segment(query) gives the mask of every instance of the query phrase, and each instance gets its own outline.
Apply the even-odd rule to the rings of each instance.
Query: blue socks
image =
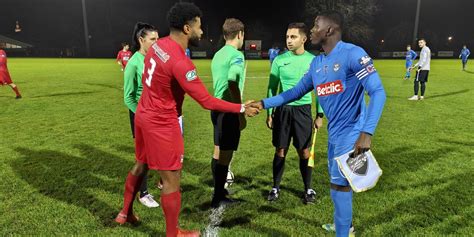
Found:
[[[353,194],[352,190],[349,192],[344,192],[338,191],[331,189],[330,191],[331,197],[333,201],[335,209],[334,215],[334,219],[336,231],[336,237],[349,237],[349,231],[351,226],[352,218],[352,194]]]
[[[407,71],[405,76],[406,78],[410,78],[410,71]]]

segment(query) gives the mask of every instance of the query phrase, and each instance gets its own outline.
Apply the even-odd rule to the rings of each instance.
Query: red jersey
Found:
[[[2,86],[6,84],[10,84],[13,83],[9,74],[7,66],[7,57],[6,52],[0,49],[0,86]]]
[[[117,61],[120,61],[122,63],[123,67],[125,67],[132,55],[131,51],[126,51],[120,50],[117,56]]]
[[[0,49],[0,71],[8,71],[7,66],[7,56],[5,52],[5,51]]]
[[[146,117],[151,120],[159,122],[165,122],[177,120],[181,113],[185,93],[187,93],[203,107],[209,110],[214,110],[223,112],[240,113],[241,105],[228,102],[218,99],[210,95],[197,74],[195,66],[192,62],[186,55],[182,47],[168,36],[160,39],[149,49],[145,59],[144,73],[142,77],[143,91],[137,110],[137,117]]]

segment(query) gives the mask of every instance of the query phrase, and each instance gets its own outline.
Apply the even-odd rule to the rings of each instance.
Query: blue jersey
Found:
[[[185,53],[188,58],[191,59],[191,52],[189,48],[186,48]]]
[[[265,109],[282,105],[294,101],[314,89],[316,94],[328,120],[328,124],[329,142],[333,144],[343,144],[354,143],[361,132],[365,132],[373,135],[381,115],[386,98],[385,92],[378,74],[375,69],[372,60],[363,49],[352,44],[339,41],[329,55],[321,54],[313,59],[309,70],[298,83],[295,87],[280,94],[262,101]],[[366,91],[371,99],[367,110],[364,98],[364,91]]]
[[[468,58],[470,54],[470,53],[469,49],[465,48],[464,50],[464,47],[461,51],[460,55],[460,59],[461,57],[463,61],[466,61]]]
[[[410,62],[416,59],[417,55],[415,51],[411,50],[407,51],[406,57],[406,61],[409,62]]]
[[[268,53],[269,54],[269,58],[271,62],[272,61],[279,55],[279,49],[277,49],[271,48]]]

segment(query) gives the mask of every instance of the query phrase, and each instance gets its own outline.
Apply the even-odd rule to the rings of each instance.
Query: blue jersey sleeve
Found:
[[[370,98],[365,122],[362,131],[373,135],[375,131],[376,127],[381,116],[382,112],[386,99],[386,95],[379,76],[373,64],[373,61],[362,48],[358,47],[354,47],[351,52],[350,62],[351,68],[355,73],[356,71],[356,76],[361,83],[364,88],[367,92]]]
[[[418,55],[417,55],[415,51],[411,50],[412,58],[412,60],[415,60]]]
[[[311,74],[312,68],[312,63],[309,70],[294,87],[282,93],[272,97],[268,98],[262,100],[264,108],[265,109],[276,107],[290,103],[302,97],[308,93],[314,88]]]

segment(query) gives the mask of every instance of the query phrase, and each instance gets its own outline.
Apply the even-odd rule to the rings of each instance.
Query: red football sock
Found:
[[[178,191],[168,194],[162,194],[161,197],[161,205],[165,216],[166,222],[166,236],[169,237],[175,237],[177,236],[179,215],[181,207],[181,195],[180,191]]]
[[[13,89],[13,90],[16,94],[16,96],[21,96],[20,92],[19,91],[17,86],[11,88]]]
[[[121,213],[126,215],[133,214],[133,204],[134,198],[136,195],[138,191],[141,184],[142,177],[140,176],[136,176],[129,173],[126,180],[125,184],[124,199],[124,205],[122,210]]]

